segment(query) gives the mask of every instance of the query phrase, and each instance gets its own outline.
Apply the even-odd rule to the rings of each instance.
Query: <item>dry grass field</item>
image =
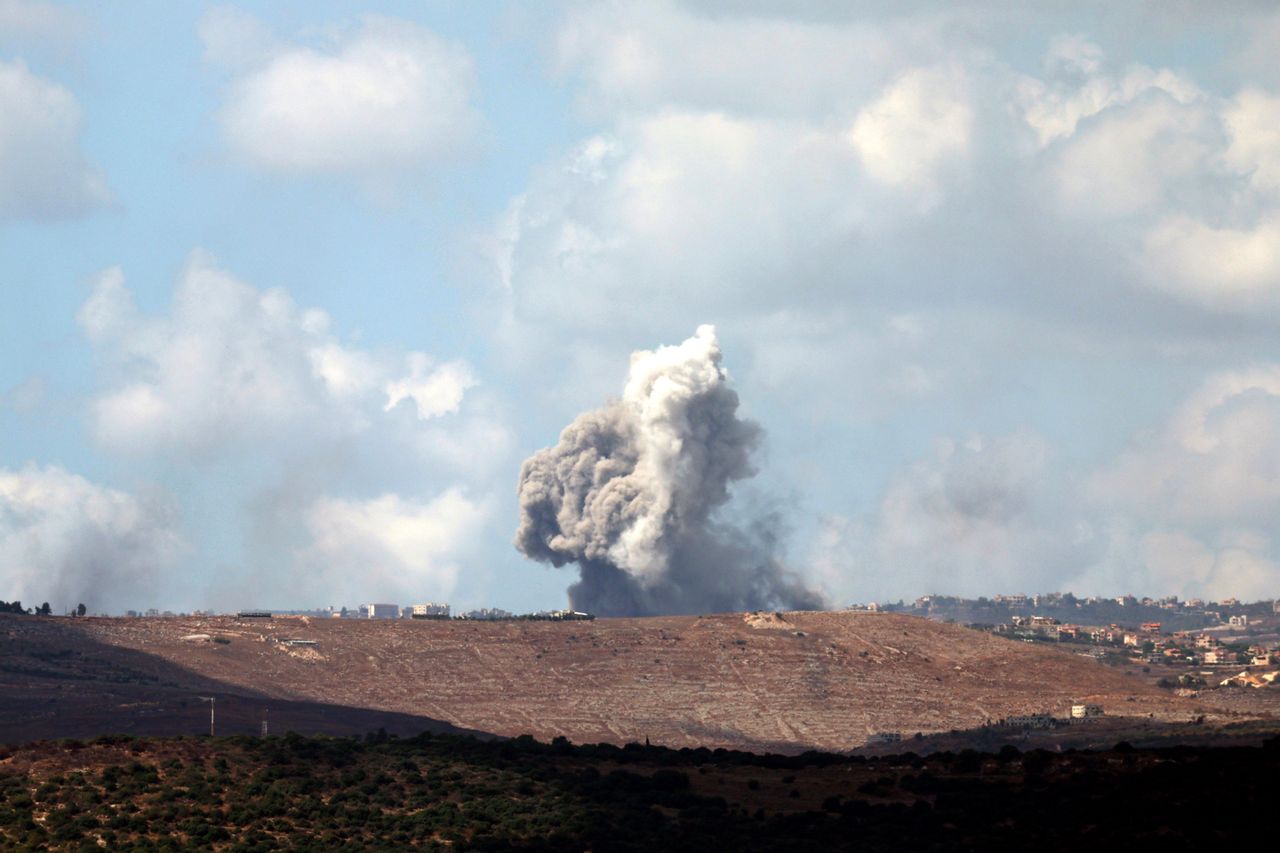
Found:
[[[0,676],[7,697],[0,705],[0,741],[45,736],[83,736],[97,713],[97,732],[194,733],[207,721],[207,708],[194,695],[218,695],[230,731],[254,732],[266,707],[277,730],[341,732],[385,726],[391,732],[446,725],[503,735],[564,736],[575,742],[627,742],[799,752],[806,749],[847,750],[863,744],[871,732],[929,733],[972,728],[1015,714],[1048,712],[1064,717],[1071,700],[1099,702],[1108,716],[1181,723],[1202,715],[1222,721],[1248,716],[1180,697],[1070,651],[1027,644],[908,616],[853,612],[803,612],[547,622],[378,621],[277,618],[63,619],[12,618],[0,621],[0,641],[7,645]],[[315,645],[288,645],[285,640],[313,640]]]

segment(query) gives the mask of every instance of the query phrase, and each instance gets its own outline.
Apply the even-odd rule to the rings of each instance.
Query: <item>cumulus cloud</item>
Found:
[[[269,171],[352,176],[378,182],[428,167],[460,154],[476,133],[480,122],[473,103],[474,69],[465,49],[407,21],[369,16],[358,27],[323,45],[275,44],[256,21],[243,14],[221,10],[207,17],[200,28],[209,59],[245,69],[231,81],[220,115],[227,144],[250,165]]]
[[[356,595],[362,576],[389,595],[411,589],[428,596],[456,583],[459,556],[474,544],[488,515],[487,492],[511,442],[505,412],[482,394],[473,400],[477,381],[465,360],[437,360],[422,352],[364,349],[342,340],[325,311],[302,308],[282,289],[260,289],[223,270],[208,253],[194,252],[177,282],[167,311],[152,315],[139,310],[119,268],[100,273],[79,313],[80,324],[98,356],[102,381],[89,406],[92,433],[104,449],[138,464],[161,462],[179,493],[219,492],[219,504],[245,512],[228,512],[220,536],[245,542],[241,570],[254,573],[256,594],[268,596],[301,591],[313,603],[332,603],[332,593]],[[211,592],[219,601],[243,607],[239,570],[222,571]],[[199,488],[181,477],[198,477]]]
[[[469,499],[456,487],[429,501],[410,501],[392,493],[361,501],[326,498],[315,501],[305,511],[305,521],[312,543],[300,553],[298,581],[318,592],[345,600],[379,598],[397,602],[426,594],[448,597],[456,586],[462,559],[474,552],[474,542],[488,516],[488,506]]]
[[[933,187],[938,169],[963,157],[968,150],[974,120],[962,74],[946,67],[909,70],[858,114],[849,133],[849,140],[857,151],[867,172],[878,181],[892,185],[921,188]]]
[[[416,352],[410,354],[408,360],[409,372],[407,376],[389,382],[386,387],[387,402],[384,408],[387,412],[406,400],[413,400],[419,420],[427,420],[444,414],[457,412],[466,390],[476,383],[469,366],[464,361],[455,361],[436,366],[425,353]]]
[[[1139,98],[1101,111],[1077,128],[1076,132],[1054,153],[1052,168],[1061,202],[1072,214],[1093,217],[1100,215],[1118,217],[1165,209],[1175,201],[1187,201],[1192,189],[1185,183],[1203,181],[1215,144],[1221,147],[1220,131],[1210,111],[1180,102],[1164,89],[1153,89]]]
[[[498,264],[505,270],[514,320],[519,323],[598,329],[683,317],[693,310],[736,311],[820,297],[831,273],[816,268],[869,218],[865,200],[848,193],[848,182],[857,183],[859,167],[853,148],[837,133],[811,133],[805,128],[711,113],[664,113],[622,123],[615,132],[586,140],[558,164],[544,171],[529,192],[514,204],[506,221]],[[801,292],[783,285],[789,276],[809,273],[814,263],[812,285]]]
[[[1148,287],[1196,307],[1221,312],[1274,311],[1280,301],[1280,258],[1273,249],[1280,212],[1276,196],[1278,164],[1273,155],[1280,99],[1255,87],[1243,88],[1231,98],[1212,97],[1184,74],[1137,65],[1120,72],[1110,70],[1095,45],[1075,44],[1089,58],[1043,81],[1024,77],[1018,88],[1022,112],[1045,146],[1045,168],[1064,212],[1079,220],[1106,222],[1109,243],[1118,241],[1136,277],[1123,268],[1115,271],[1116,279]]]
[[[386,411],[411,398],[422,421],[458,411],[465,391],[476,383],[467,364],[456,360],[437,365],[423,352],[400,357],[347,347],[330,333],[328,316],[317,310],[301,310],[282,289],[259,290],[218,267],[210,255],[196,251],[177,282],[168,316],[141,316],[119,268],[102,272],[77,317],[108,367],[108,389],[94,398],[91,423],[100,442],[115,450],[146,453],[168,450],[194,455],[216,455],[232,449],[301,434],[312,440],[356,434],[364,430],[379,399]]]
[[[163,575],[174,570],[187,549],[178,527],[174,507],[160,498],[144,499],[99,485],[56,466],[44,467],[30,465],[18,470],[0,468],[0,581],[5,586],[5,599],[19,598],[28,607],[47,601],[57,610],[83,603],[95,610],[138,606],[131,596],[141,589],[152,588]]]
[[[1154,226],[1144,238],[1141,261],[1150,285],[1186,300],[1213,309],[1232,311],[1274,307],[1280,300],[1280,210],[1275,215],[1241,227],[1218,226],[1184,215],[1169,216]]]
[[[84,155],[79,143],[83,112],[74,95],[63,86],[32,73],[22,61],[0,61],[0,114],[6,118],[0,125],[0,219],[55,219],[80,215],[106,204],[110,198],[105,181]]]
[[[1275,287],[1268,241],[1277,212],[1268,184],[1272,94],[1252,86],[1223,98],[1187,71],[1112,57],[1087,35],[1069,32],[1046,37],[1040,69],[1007,59],[1003,45],[983,41],[990,16],[834,14],[830,16],[647,4],[572,7],[555,33],[553,56],[599,129],[537,171],[497,224],[490,240],[503,301],[501,336],[532,365],[541,351],[563,352],[566,337],[579,344],[673,333],[691,312],[751,324],[784,310],[858,318],[916,312],[941,296],[970,310],[1005,311],[1064,332],[1024,342],[1033,351],[1098,335],[1100,325],[1124,325],[1136,334],[1171,334],[1169,304],[1216,312],[1270,309]],[[921,390],[954,353],[938,365],[917,364]],[[814,340],[809,357],[820,364],[837,356]],[[750,341],[753,357],[772,342]],[[1133,309],[1112,311],[1117,299]]]
[[[1280,96],[1255,88],[1248,88],[1238,93],[1224,110],[1223,117],[1230,136],[1230,143],[1225,156],[1228,165],[1240,174],[1247,175],[1251,184],[1260,191],[1271,193],[1280,192]]]
[[[1181,530],[1158,530],[1147,534],[1141,540],[1139,557],[1147,572],[1150,588],[1178,590],[1183,596],[1217,600],[1233,597],[1245,600],[1260,600],[1274,597],[1275,586],[1280,577],[1280,564],[1267,555],[1272,552],[1270,540],[1258,534],[1248,534],[1233,542],[1229,537],[1216,548]]]
[[[1272,365],[1215,374],[1185,401],[1159,434],[1124,453],[1116,462],[1096,475],[1091,486],[1095,499],[1123,506],[1127,512],[1194,525],[1204,522],[1267,524],[1280,510],[1280,409],[1280,367]]]
[[[1267,597],[1280,579],[1280,564],[1271,531],[1280,503],[1280,367],[1262,366],[1212,375],[1173,412],[1161,430],[1136,435],[1129,450],[1076,476],[1058,461],[1043,437],[1027,432],[938,442],[931,454],[893,475],[873,512],[825,518],[812,553],[818,576],[835,595],[861,599],[937,592],[982,595],[997,591],[1031,592],[1074,587],[1098,594],[1177,594],[1184,597]]]

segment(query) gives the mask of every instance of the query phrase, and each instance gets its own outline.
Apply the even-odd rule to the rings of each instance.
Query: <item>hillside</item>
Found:
[[[1216,712],[1068,651],[1019,643],[958,627],[902,615],[846,612],[610,619],[576,623],[328,620],[280,617],[259,621],[226,618],[140,619],[8,619],[0,624],[12,648],[42,649],[30,661],[11,653],[0,671],[9,697],[0,709],[7,730],[26,736],[84,734],[82,725],[59,731],[60,698],[70,703],[97,679],[114,700],[94,703],[116,720],[110,730],[150,732],[143,718],[170,721],[182,731],[199,731],[206,709],[191,692],[219,693],[226,708],[241,708],[240,731],[255,732],[262,709],[268,706],[279,731],[290,705],[303,716],[289,727],[302,731],[334,731],[325,721],[374,711],[388,715],[388,731],[410,731],[421,720],[503,735],[565,736],[575,742],[640,742],[794,752],[806,749],[846,750],[861,745],[872,731],[927,732],[972,728],[1014,714],[1050,712],[1063,716],[1071,699],[1101,703],[1107,714],[1177,722]],[[91,670],[59,683],[56,674],[82,670],[88,658],[149,675],[152,681],[129,684]],[[44,706],[33,708],[16,697],[39,688]],[[135,708],[128,707],[135,691],[152,691]],[[314,646],[286,646],[285,639],[314,640]],[[372,721],[352,720],[343,731]],[[59,647],[76,651],[57,658]]]

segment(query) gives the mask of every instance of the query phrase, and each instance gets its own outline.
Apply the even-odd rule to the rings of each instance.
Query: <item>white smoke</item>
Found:
[[[762,607],[816,607],[821,599],[800,585],[773,555],[774,536],[763,522],[744,531],[712,517],[728,501],[730,483],[753,475],[750,457],[762,434],[757,424],[737,418],[738,396],[729,386],[714,328],[704,324],[683,344],[634,353],[622,399],[580,416],[563,431],[556,446],[538,451],[523,464],[519,482],[520,522],[515,545],[525,555],[560,566],[573,561],[580,565],[582,579],[569,590],[574,606],[609,615],[735,610]]]

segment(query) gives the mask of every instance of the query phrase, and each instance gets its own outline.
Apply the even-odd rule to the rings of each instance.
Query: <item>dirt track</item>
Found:
[[[184,674],[192,689],[218,689],[274,699],[414,715],[502,735],[568,736],[574,742],[651,740],[654,744],[796,751],[809,748],[840,750],[859,746],[872,731],[932,732],[971,728],[1012,714],[1051,712],[1063,717],[1071,700],[1099,702],[1108,714],[1181,721],[1216,712],[1068,651],[1023,644],[954,626],[898,615],[827,611],[746,620],[741,614],[560,623],[324,620],[280,617],[259,622],[229,618],[6,620],[0,627],[44,634],[72,632],[98,647],[98,655],[128,654]],[[284,639],[315,640],[315,646],[288,646]],[[187,688],[183,677],[170,675],[174,688]]]

